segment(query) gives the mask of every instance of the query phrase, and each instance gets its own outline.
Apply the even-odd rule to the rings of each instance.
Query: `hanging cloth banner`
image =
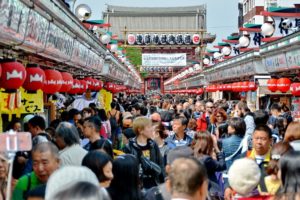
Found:
[[[180,53],[176,54],[142,54],[142,65],[145,66],[149,66],[153,67],[160,66],[186,66],[186,54],[184,53]]]

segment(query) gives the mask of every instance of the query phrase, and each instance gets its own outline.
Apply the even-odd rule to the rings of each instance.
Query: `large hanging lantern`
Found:
[[[73,83],[71,90],[68,91],[69,94],[75,94],[79,93],[81,85],[80,80],[76,79],[75,80],[74,78]]]
[[[175,42],[175,38],[174,34],[169,34],[167,40],[168,44],[173,45],[174,45],[176,41]]]
[[[134,34],[129,34],[127,38],[128,44],[130,45],[134,45],[136,41],[136,38]]]
[[[87,77],[83,79],[86,81],[88,89],[90,90],[94,90],[96,88],[94,86],[95,82],[94,84],[94,79],[90,77]]]
[[[300,96],[300,83],[298,82],[299,83],[295,83],[291,84],[291,87],[290,87],[292,95],[295,96]]]
[[[153,44],[158,45],[160,41],[159,35],[157,34],[153,34],[153,36],[152,40]]]
[[[190,34],[185,34],[184,37],[184,44],[191,44],[192,41],[191,36]]]
[[[142,45],[143,43],[143,35],[141,34],[137,34],[136,37],[136,42],[138,45]]]
[[[110,82],[106,82],[104,85],[104,88],[109,91],[112,91],[114,87],[113,85],[114,84]]]
[[[177,34],[175,40],[176,40],[176,44],[181,45],[182,45],[184,41],[183,40],[183,35],[181,34]]]
[[[198,34],[193,34],[192,39],[193,44],[197,45],[198,44],[200,43],[200,35]]]
[[[0,65],[0,76],[1,78],[2,71],[1,62]]]
[[[277,89],[282,92],[284,93],[288,91],[289,91],[291,83],[290,79],[286,78],[281,78],[277,80]]]
[[[151,44],[152,41],[151,36],[150,34],[145,34],[144,37],[144,43],[147,45]]]
[[[74,81],[74,80],[71,74],[67,72],[61,72],[62,80],[62,85],[59,91],[60,92],[67,92],[72,89],[72,88]]]
[[[252,91],[256,91],[257,90],[257,86],[255,82],[249,82],[249,90]]]
[[[42,89],[44,84],[45,78],[45,74],[43,70],[37,65],[33,64],[28,64],[26,68],[26,78],[24,83],[22,87],[26,90],[31,92],[32,91],[37,91],[38,89]]]
[[[3,88],[7,90],[7,91],[11,91],[13,92],[21,87],[24,82],[26,78],[26,71],[24,66],[20,63],[10,59],[11,60],[4,60],[0,62],[2,67],[2,74],[0,80],[0,88]]]
[[[267,82],[267,86],[270,91],[272,92],[276,92],[277,90],[277,79],[269,79]]]
[[[60,72],[56,70],[49,69],[44,71],[45,75],[45,79],[43,88],[43,92],[47,94],[53,94],[59,91],[62,85],[62,80],[63,82],[62,76]]]
[[[160,44],[164,45],[167,44],[167,35],[165,34],[161,34],[160,39]]]

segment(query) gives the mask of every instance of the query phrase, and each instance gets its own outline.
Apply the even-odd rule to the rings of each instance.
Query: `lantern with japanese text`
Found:
[[[114,87],[113,83],[109,82],[106,82],[104,86],[104,87],[107,91],[111,91],[111,93],[114,89]]]
[[[193,44],[199,44],[200,42],[200,35],[198,34],[194,34],[192,38]]]
[[[270,91],[272,92],[276,92],[277,90],[277,79],[269,79],[267,82],[267,86]]]
[[[10,59],[11,60],[4,60],[0,61],[2,68],[2,75],[0,79],[0,88],[3,88],[7,90],[5,91],[9,91],[13,92],[21,87],[24,82],[26,78],[26,71],[24,66],[20,63]]]
[[[277,80],[277,89],[282,92],[285,93],[290,89],[291,82],[290,79],[286,78],[281,78]]]
[[[202,95],[204,91],[203,88],[199,88],[197,91],[197,94],[201,95],[201,93]]]
[[[75,94],[79,93],[81,85],[80,80],[76,79],[74,79],[73,82],[72,88],[67,92],[70,94]]]
[[[232,86],[232,91],[234,92],[238,92],[237,89],[238,91],[237,87],[238,83],[236,82],[235,82],[231,84]]]
[[[135,44],[136,40],[136,38],[134,34],[129,34],[127,38],[128,44],[131,45]]]
[[[86,81],[89,91],[90,90],[92,91],[96,88],[94,86],[95,82],[94,84],[94,79],[90,77],[87,77],[83,79]]]
[[[157,34],[153,34],[152,40],[153,44],[158,45],[160,41],[159,35]]]
[[[82,94],[86,92],[88,88],[88,85],[86,81],[84,80],[79,80],[80,82],[80,88],[78,92],[78,94]]]
[[[224,90],[228,91],[232,91],[232,84],[226,84],[225,88],[227,88]]]
[[[236,92],[242,92],[243,91],[242,86],[242,82],[238,82],[236,85]]]
[[[0,65],[0,76],[1,78],[2,71],[1,62]]]
[[[31,92],[33,91],[37,91],[38,89],[42,89],[44,84],[45,78],[45,74],[43,70],[35,64],[28,64],[26,68],[26,78],[24,84],[21,86],[26,90]]]
[[[45,79],[43,88],[43,92],[47,94],[53,94],[59,91],[62,85],[62,81],[63,81],[61,73],[59,71],[50,69],[48,69],[44,71],[45,75]]]
[[[252,91],[256,91],[257,90],[257,86],[255,82],[249,82],[249,90]]]
[[[67,72],[61,72],[62,78],[62,85],[59,91],[60,92],[67,92],[72,89],[73,84],[74,80],[71,74]]]
[[[291,90],[292,95],[295,96],[300,96],[300,83],[299,82],[297,83],[292,83],[290,88]]]
[[[212,85],[211,88],[211,92],[216,92],[217,90],[217,85]]]

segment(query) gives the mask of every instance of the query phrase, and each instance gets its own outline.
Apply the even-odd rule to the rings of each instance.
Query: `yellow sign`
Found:
[[[104,89],[101,89],[100,91],[99,100],[101,99],[100,103],[101,102],[103,102],[104,108],[107,113],[111,108],[110,107],[110,105],[112,101],[112,93],[109,92]]]
[[[40,89],[35,93],[27,93],[22,87],[18,92],[14,93],[6,93],[2,91],[0,91],[0,113],[3,114],[7,114],[12,115],[10,114],[15,114],[19,117],[21,114],[32,113],[39,113],[44,112],[43,93]]]

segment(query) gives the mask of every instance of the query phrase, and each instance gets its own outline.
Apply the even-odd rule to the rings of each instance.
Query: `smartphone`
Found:
[[[32,148],[32,144],[31,133],[27,132],[19,132],[11,134],[7,133],[0,133],[0,152],[9,152],[26,151],[30,151]]]

